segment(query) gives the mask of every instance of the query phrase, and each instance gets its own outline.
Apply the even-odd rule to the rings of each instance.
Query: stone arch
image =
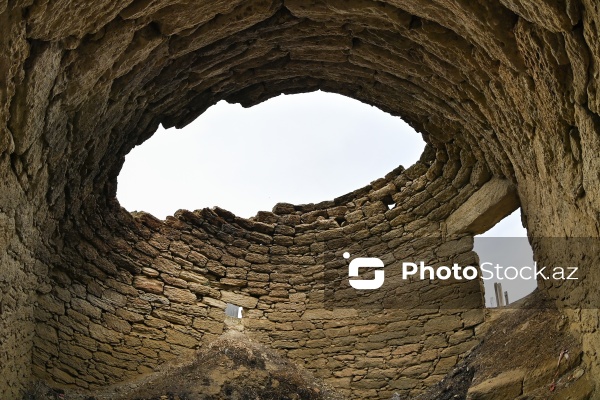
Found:
[[[35,1],[29,3],[7,2],[0,4],[3,85],[1,89],[0,140],[2,182],[0,243],[8,249],[1,260],[6,269],[3,292],[2,341],[7,393],[19,393],[32,374],[62,383],[84,386],[108,383],[99,377],[119,374],[88,367],[117,363],[113,346],[143,348],[143,338],[128,335],[137,318],[154,319],[152,305],[140,314],[124,307],[140,296],[134,277],[142,276],[147,257],[159,259],[162,252],[170,254],[162,269],[208,268],[210,257],[181,243],[186,231],[200,235],[195,247],[217,257],[214,276],[227,266],[220,249],[238,233],[259,244],[289,226],[309,225],[329,240],[337,240],[330,213],[353,202],[344,219],[394,214],[394,210],[378,210],[381,195],[397,194],[400,216],[412,215],[411,233],[420,234],[422,228],[445,237],[441,222],[490,179],[506,180],[516,187],[531,236],[598,237],[598,102],[597,5],[589,1],[549,2],[494,2],[335,1],[255,0],[204,4],[133,1],[81,4]],[[116,178],[126,153],[153,133],[158,124],[182,127],[220,99],[250,106],[281,93],[303,92],[318,89],[344,94],[403,117],[431,144],[416,168],[394,173],[351,195],[318,205],[280,207],[274,214],[260,214],[254,221],[243,221],[224,211],[183,212],[163,223],[144,215],[129,215],[115,202]],[[551,297],[560,298],[587,348],[586,361],[595,368],[593,324],[567,309],[578,301],[567,285],[546,288]],[[533,247],[539,258],[555,263],[578,259],[598,260],[590,248],[573,246],[566,252],[541,244]],[[586,297],[597,299],[597,270],[589,269],[582,287]],[[367,237],[384,236],[385,229],[376,225],[366,232]],[[261,244],[249,264],[263,264]],[[185,303],[189,294],[172,290]],[[90,347],[69,345],[74,338]],[[137,364],[131,371],[147,372]],[[236,287],[234,280],[223,285]]]

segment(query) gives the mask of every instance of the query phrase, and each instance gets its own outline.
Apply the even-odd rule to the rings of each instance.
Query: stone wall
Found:
[[[598,376],[598,307],[579,308],[581,298],[594,305],[600,301],[597,249],[572,241],[559,249],[536,242],[538,237],[599,238],[600,78],[600,14],[597,2],[591,0],[553,1],[514,0],[480,1],[271,0],[191,2],[134,0],[83,2],[3,0],[0,6],[0,256],[2,262],[0,336],[1,392],[18,398],[34,375],[81,386],[116,380],[115,371],[92,370],[115,364],[117,358],[134,375],[175,354],[178,344],[153,337],[154,329],[183,338],[172,326],[194,327],[193,312],[218,310],[221,303],[191,311],[166,297],[191,292],[201,303],[206,295],[193,293],[189,287],[207,280],[258,300],[266,294],[250,294],[250,275],[255,265],[275,265],[272,257],[313,260],[318,248],[293,243],[302,225],[328,226],[318,244],[331,243],[322,264],[344,269],[337,251],[346,246],[355,256],[394,247],[410,236],[396,237],[402,229],[415,235],[445,238],[449,231],[468,236],[469,225],[454,230],[444,224],[451,212],[489,178],[509,181],[517,192],[536,259],[559,265],[585,260],[584,276],[580,283],[543,286],[569,318],[570,330],[581,335],[585,364]],[[279,94],[313,91],[319,89],[344,94],[403,118],[424,137],[436,154],[391,187],[404,202],[395,201],[399,209],[385,210],[390,188],[382,180],[366,192],[320,207],[327,211],[299,207],[300,216],[281,215],[275,220],[244,222],[221,215],[184,213],[162,224],[121,210],[115,200],[117,177],[127,152],[151,136],[159,125],[183,127],[220,99],[251,106]],[[206,263],[187,288],[177,286],[152,260],[164,260],[164,268],[183,269],[197,253]],[[184,319],[174,323],[153,315],[165,297]],[[236,232],[252,232],[247,253],[228,254],[237,247],[227,242]],[[141,276],[164,281],[161,293],[140,294]],[[275,293],[307,291],[300,283],[270,281]],[[218,275],[235,267],[246,272],[246,287],[228,285],[245,279]],[[359,229],[337,245],[335,236],[344,223]],[[148,351],[136,330],[143,328],[154,342],[164,346]],[[197,244],[185,244],[188,228],[201,234]],[[254,319],[269,321],[266,311],[256,308]],[[349,208],[343,215],[329,215],[329,210],[339,206]],[[277,343],[256,326],[256,336]],[[275,233],[276,226],[289,226],[289,234]],[[289,237],[285,245],[274,243],[277,235]],[[422,374],[433,378],[438,362]],[[340,365],[335,372],[355,376]],[[282,246],[289,254],[272,254]],[[147,327],[147,318],[160,324]],[[472,219],[475,229],[483,220]]]
[[[40,230],[40,225],[34,216],[36,212],[35,207],[27,202],[30,197],[18,181],[10,166],[11,162],[9,157],[2,155],[0,159],[0,180],[2,187],[0,191],[0,375],[0,397],[8,399],[21,398],[25,384],[31,380],[32,351],[35,343],[41,340],[36,334],[34,311],[37,305],[37,290],[42,282],[47,281],[49,266],[38,258],[37,251],[42,245],[44,236]]]
[[[3,382],[0,386],[0,393],[4,393],[9,398],[17,397],[23,389],[22,384],[28,380],[31,374],[31,356],[35,331],[35,325],[33,313],[36,294],[37,280],[36,272],[44,273],[46,271],[35,271],[37,264],[18,236],[12,233],[17,231],[15,215],[0,213],[1,226],[0,231],[0,244],[4,250],[0,256],[0,264],[2,268],[0,275],[0,345],[0,372]]]
[[[252,220],[241,219],[224,210],[181,211],[164,222],[144,213],[129,216],[124,210],[114,209],[124,230],[116,241],[114,234],[103,236],[101,230],[78,236],[68,245],[78,251],[68,263],[54,266],[52,286],[39,299],[37,334],[34,351],[35,374],[61,387],[72,385],[92,389],[150,372],[163,363],[187,354],[224,332],[225,307],[229,303],[244,307],[243,327],[253,339],[269,345],[352,398],[388,398],[395,392],[414,395],[441,379],[476,342],[473,329],[483,321],[483,298],[480,282],[403,281],[398,275],[400,262],[424,260],[429,265],[476,265],[472,235],[444,237],[440,222],[432,223],[432,215],[443,220],[490,177],[487,170],[457,160],[463,167],[451,172],[444,152],[436,155],[429,149],[421,162],[405,171],[402,167],[368,186],[331,201],[308,205],[277,204],[272,212],[261,212]],[[384,260],[387,280],[382,288],[371,293],[372,300],[356,297],[359,293],[347,285],[348,263],[342,256],[346,250],[354,256],[374,256]]]

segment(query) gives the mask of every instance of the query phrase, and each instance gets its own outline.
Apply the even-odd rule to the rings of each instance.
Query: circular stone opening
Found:
[[[143,210],[161,218],[171,215],[178,209],[183,208],[192,210],[217,205],[243,217],[251,217],[261,210],[269,210],[279,201],[302,204],[327,200],[364,186],[401,165],[408,166],[414,164],[420,157],[425,144],[420,135],[399,118],[353,99],[341,95],[317,91],[294,95],[282,95],[247,109],[237,104],[230,104],[223,101],[210,108],[192,123],[177,132],[160,129],[146,142],[129,153],[119,177],[118,199],[127,210]]]

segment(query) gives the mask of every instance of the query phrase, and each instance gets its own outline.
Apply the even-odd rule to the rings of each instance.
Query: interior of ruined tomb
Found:
[[[31,381],[39,378],[54,387],[94,390],[153,372],[160,365],[186,356],[223,333],[224,308],[228,302],[245,308],[245,333],[308,370],[349,397],[415,395],[440,381],[478,341],[477,329],[484,321],[480,287],[451,291],[457,302],[468,300],[471,307],[424,313],[397,307],[365,317],[351,307],[335,313],[324,306],[324,268],[343,269],[341,253],[380,255],[388,265],[407,255],[470,260],[473,230],[490,222],[462,207],[482,197],[500,215],[521,206],[536,259],[559,265],[583,260],[581,281],[540,285],[567,322],[560,326],[577,337],[584,377],[597,376],[598,249],[595,241],[570,240],[564,246],[551,246],[543,237],[598,238],[598,172],[599,128],[597,4],[592,1],[534,2],[304,1],[261,0],[196,3],[138,2],[0,2],[0,66],[5,84],[0,89],[0,222],[2,301],[0,339],[1,390],[9,398],[22,396]],[[317,89],[346,95],[405,119],[429,143],[420,161],[407,170],[395,170],[366,187],[319,204],[299,205],[281,204],[253,219],[243,219],[223,210],[181,211],[162,222],[145,213],[128,213],[116,201],[116,180],[127,152],[151,136],[159,125],[183,127],[220,99],[251,106],[283,93],[309,92]],[[391,376],[367,374],[373,357]],[[331,354],[344,355],[360,347],[354,358],[334,363]],[[358,380],[339,372],[367,367]],[[410,291],[435,301],[425,287]],[[390,196],[397,207],[387,208]]]

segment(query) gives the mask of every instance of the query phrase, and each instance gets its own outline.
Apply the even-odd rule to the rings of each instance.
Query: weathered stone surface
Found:
[[[484,185],[453,213],[449,217],[446,222],[448,236],[468,232],[475,234],[481,234],[492,228],[499,221],[510,214],[519,207],[519,200],[513,183],[507,180],[493,179]]]
[[[424,300],[436,303],[435,290],[450,303],[465,298],[482,300],[477,287],[439,288],[417,282],[371,300],[385,303],[387,312],[364,316],[363,310],[327,309],[322,284],[332,271],[344,270],[343,252],[381,256],[389,265],[407,257],[444,262],[450,257],[469,257],[471,234],[484,230],[520,204],[538,262],[565,265],[576,259],[591,263],[578,287],[567,285],[539,286],[561,306],[583,343],[585,365],[598,376],[597,307],[576,311],[580,301],[599,302],[599,249],[572,241],[565,249],[543,245],[539,237],[599,237],[600,70],[599,5],[593,0],[395,1],[339,1],[265,0],[192,3],[176,0],[71,2],[36,0],[0,3],[0,332],[0,394],[20,399],[32,375],[60,384],[90,388],[126,380],[186,351],[219,332],[227,295],[249,306],[246,329],[266,344],[276,344],[286,356],[311,368],[349,397],[386,396],[396,390],[410,397],[438,376],[428,350],[445,357],[439,368],[448,370],[456,357],[478,341],[472,334],[482,316],[458,310],[451,315],[430,310],[415,312],[418,323],[401,325],[411,319],[405,310]],[[344,94],[406,119],[429,143],[421,161],[406,170],[399,168],[369,185],[330,201],[306,205],[277,204],[272,212],[246,221],[222,209],[181,212],[163,222],[143,213],[128,214],[115,199],[117,176],[127,153],[154,133],[158,125],[183,127],[220,99],[252,106],[276,95],[321,89]],[[412,352],[395,359],[391,353],[409,345],[421,346],[428,359],[419,360]],[[398,373],[411,367],[411,378],[390,379],[373,367]],[[99,354],[94,369],[77,347]],[[390,197],[397,206],[387,211]]]
[[[521,370],[513,370],[501,374],[494,378],[481,383],[478,385],[470,389],[468,394],[467,399],[472,400],[495,400],[515,398],[522,394],[522,389],[525,372]]]
[[[187,290],[177,288],[173,287],[165,286],[164,290],[164,294],[170,301],[180,303],[187,303],[191,304],[195,303],[196,299],[196,295]]]
[[[226,291],[221,293],[221,301],[233,304],[244,308],[249,309],[255,308],[258,302],[258,299],[248,296],[238,294]]]
[[[164,283],[160,281],[155,279],[151,279],[144,276],[136,276],[133,282],[133,286],[138,289],[151,293],[158,294],[163,294]]]

